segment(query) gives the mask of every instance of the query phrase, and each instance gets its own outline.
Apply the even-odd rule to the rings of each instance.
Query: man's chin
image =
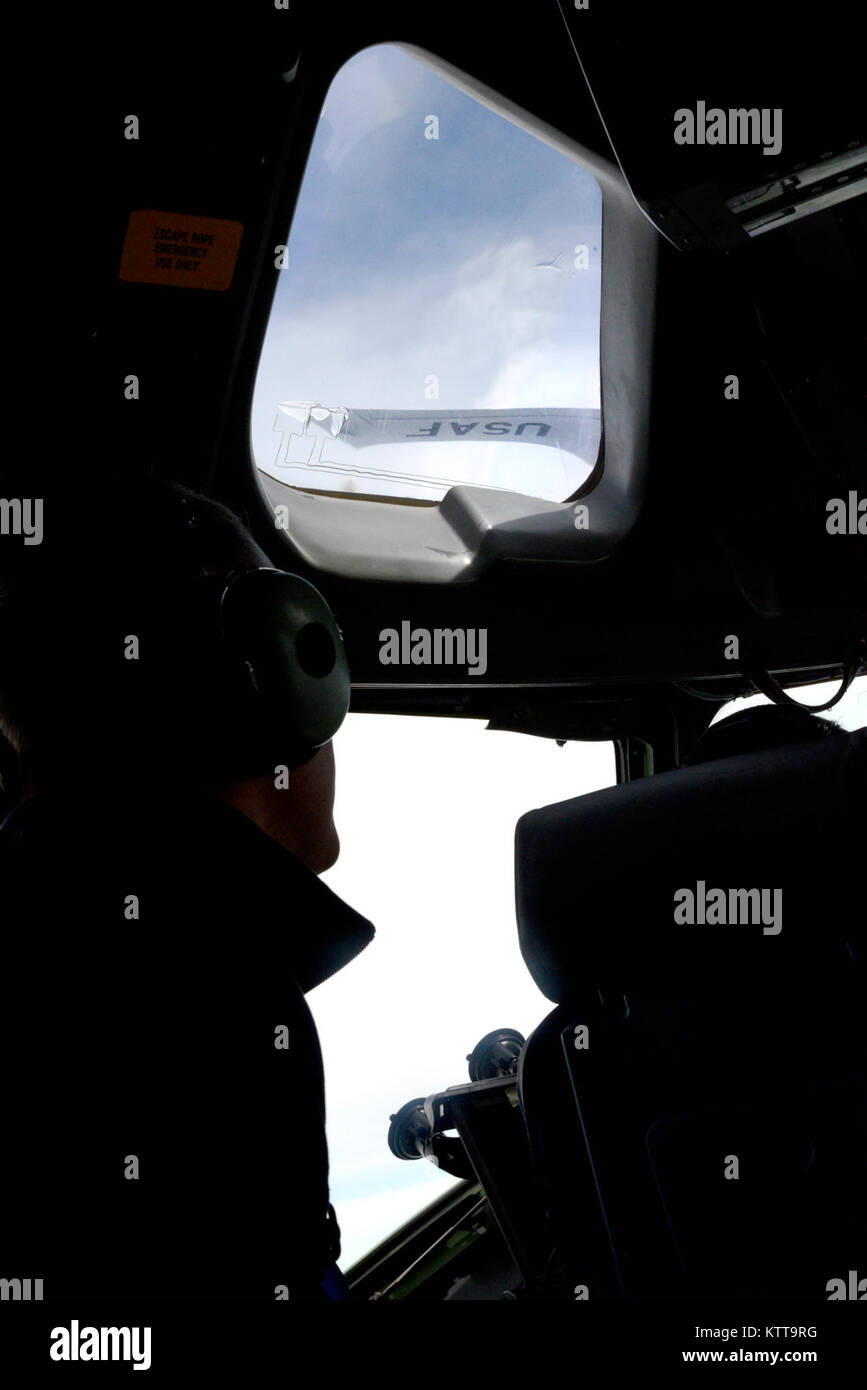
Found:
[[[315,871],[318,873],[322,873],[333,867],[339,857],[341,847],[338,833],[334,828],[324,849],[323,860],[322,866]]]

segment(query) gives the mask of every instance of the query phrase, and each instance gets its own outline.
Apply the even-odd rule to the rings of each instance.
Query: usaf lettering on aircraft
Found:
[[[356,450],[414,443],[422,446],[470,443],[534,445],[572,453],[591,462],[597,455],[601,430],[600,408],[512,407],[502,411],[494,409],[364,409],[324,405],[307,401],[279,401],[272,430],[284,435],[273,466],[331,467],[322,451],[335,443]]]
[[[526,429],[534,429],[538,438],[546,437],[550,430],[550,425],[540,422],[531,422],[523,421],[517,424],[507,421],[490,421],[481,426],[482,432],[496,436],[513,435],[520,438]],[[462,423],[455,421],[434,421],[430,426],[405,434],[406,439],[425,437],[430,438],[437,438],[444,424],[448,424],[456,438],[463,438],[480,425],[481,421],[472,421],[468,423]]]

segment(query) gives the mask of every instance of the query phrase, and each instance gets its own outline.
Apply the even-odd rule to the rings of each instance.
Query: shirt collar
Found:
[[[204,907],[209,895],[222,914],[239,914],[247,926],[256,921],[274,926],[287,950],[292,973],[304,994],[334,975],[370,944],[376,932],[372,924],[336,894],[294,854],[277,843],[239,810],[215,798],[200,798],[148,808],[139,804],[127,808],[85,807],[66,798],[43,796],[31,798],[17,806],[0,825],[0,848],[43,858],[60,853],[105,858],[119,837],[148,863],[152,854],[171,853],[181,872],[201,887]]]

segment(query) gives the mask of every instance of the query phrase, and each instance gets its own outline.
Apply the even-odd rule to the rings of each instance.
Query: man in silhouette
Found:
[[[340,1235],[329,1202],[323,1073],[318,1037],[304,995],[356,956],[373,939],[373,927],[318,880],[340,853],[333,817],[334,761],[330,742],[287,776],[243,762],[244,730],[233,726],[224,692],[214,604],[225,576],[272,564],[234,514],[211,500],[169,485],[151,483],[52,515],[46,503],[46,536],[40,550],[6,552],[0,592],[0,727],[17,754],[20,798],[0,829],[0,1003],[6,1120],[0,1177],[3,1277],[42,1278],[45,1298],[319,1300],[348,1293],[336,1268]]]

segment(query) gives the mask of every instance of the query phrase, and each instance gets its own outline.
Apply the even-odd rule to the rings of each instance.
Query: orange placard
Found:
[[[225,291],[231,284],[244,226],[236,221],[139,209],[131,214],[125,238],[119,272],[121,280],[152,284]]]

